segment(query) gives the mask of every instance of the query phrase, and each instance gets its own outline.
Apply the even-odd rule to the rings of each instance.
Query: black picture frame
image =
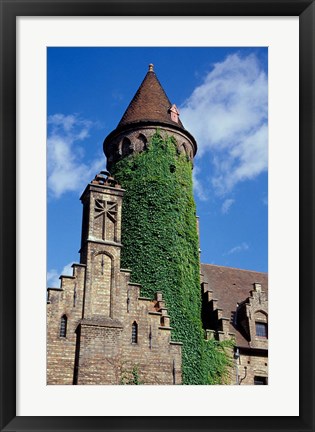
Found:
[[[315,9],[314,0],[162,0],[154,1],[86,0],[42,1],[20,0],[0,0],[1,23],[1,100],[0,195],[1,209],[0,230],[1,236],[0,253],[1,271],[0,275],[1,315],[1,360],[0,405],[1,431],[121,431],[134,430],[175,431],[183,430],[236,431],[314,431],[314,228],[314,162],[315,94],[314,90],[315,44]],[[16,242],[16,179],[16,16],[95,16],[105,16],[242,16],[299,16],[300,74],[300,183],[299,187],[300,197],[300,321],[300,415],[296,417],[170,417],[72,417],[40,417],[20,417],[16,415]],[[290,313],[295,313],[297,306],[293,304]]]

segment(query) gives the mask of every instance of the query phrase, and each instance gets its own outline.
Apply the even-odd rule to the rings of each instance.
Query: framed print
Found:
[[[314,326],[313,226],[314,114],[314,1],[259,2],[147,2],[21,2],[1,1],[1,108],[1,203],[1,430],[182,430],[313,430],[314,378],[312,346]],[[222,269],[213,254],[202,268],[202,287],[211,307],[211,319],[197,308],[189,281],[193,279],[193,256],[199,261],[194,208],[179,204],[194,201],[186,190],[198,141],[200,153],[212,150],[204,179],[198,174],[202,161],[196,158],[194,176],[201,202],[210,187],[216,193],[220,218],[230,215],[231,225],[241,241],[221,249],[229,270]],[[84,206],[80,259],[58,282],[62,264],[50,264],[49,255],[63,257],[71,224],[75,222],[73,207],[64,203],[64,212],[50,204],[66,191],[82,191],[90,182],[80,198]],[[213,339],[216,347],[235,329],[229,353],[231,376],[203,370],[200,365],[206,354],[194,344],[198,319],[203,324],[209,345]],[[259,247],[267,249],[267,212],[268,216],[268,257],[265,265],[241,279],[233,259],[240,252],[250,255],[253,263]],[[244,191],[243,213],[233,213],[240,196],[230,192],[247,178],[253,179],[256,188]],[[216,96],[207,106],[202,95],[213,86],[222,99],[228,86],[234,88],[224,106]],[[145,78],[133,99],[131,82],[145,60]],[[222,225],[220,231],[207,234],[219,250],[219,241],[232,236]],[[108,173],[96,155],[103,132]],[[237,127],[224,121],[229,109],[240,114]],[[139,291],[161,272],[159,289]],[[122,243],[133,260],[118,267]],[[241,292],[247,282],[252,285],[247,298],[233,298],[233,291]],[[90,165],[84,163],[85,150],[80,143],[89,138]],[[257,224],[250,241],[240,236],[242,229],[250,233],[250,221]],[[124,230],[124,216],[120,216],[123,199],[130,230]],[[106,87],[111,103],[96,102]],[[269,307],[265,293],[266,269],[269,273]],[[169,89],[186,101],[168,100]],[[59,237],[49,230],[52,218],[58,226]],[[255,176],[268,170],[263,187]],[[46,271],[52,284],[45,299]],[[268,152],[261,152],[260,142],[269,140]],[[168,226],[176,227],[178,237],[170,237]],[[156,163],[147,169],[153,147]],[[228,146],[241,138],[248,146]],[[157,256],[164,247],[162,272]],[[207,145],[204,136],[211,129],[212,142]],[[155,111],[153,99],[166,109]],[[85,312],[78,322],[76,312],[80,308]],[[143,230],[150,238],[138,242]],[[231,64],[238,72],[231,81]],[[174,309],[170,296],[176,286]],[[219,143],[226,151],[215,153]],[[246,106],[239,102],[246,93]],[[176,145],[168,136],[176,134]],[[168,169],[159,177],[163,165]],[[167,202],[165,191],[173,198]],[[55,247],[50,253],[51,237]],[[148,262],[142,267],[144,253]],[[46,335],[46,302],[48,315]],[[226,357],[220,357],[220,368]]]

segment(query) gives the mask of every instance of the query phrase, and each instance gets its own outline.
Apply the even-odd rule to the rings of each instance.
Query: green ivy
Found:
[[[134,365],[132,369],[130,370],[122,370],[121,381],[120,380],[121,385],[140,385],[144,383],[140,380],[139,369],[138,365]]]
[[[204,343],[205,354],[206,376],[206,384],[228,384],[231,382],[231,378],[230,374],[232,370],[233,364],[232,356],[234,344],[234,341],[230,340],[220,341],[214,340],[205,340]]]
[[[130,155],[119,161],[114,165],[112,172],[116,179],[126,191],[124,195],[122,217],[122,267],[132,269],[132,281],[142,284],[142,295],[152,297],[156,291],[161,290],[171,318],[172,338],[183,343],[182,356],[183,384],[204,384],[210,382],[207,364],[210,357],[205,343],[201,320],[201,300],[198,237],[196,223],[196,212],[192,188],[192,164],[185,154],[178,154],[175,137],[163,139],[157,131],[152,138],[145,152]]]

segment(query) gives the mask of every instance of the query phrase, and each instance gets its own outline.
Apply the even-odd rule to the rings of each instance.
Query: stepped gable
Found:
[[[204,280],[208,283],[208,289],[213,292],[213,297],[217,299],[218,307],[222,309],[222,315],[230,319],[232,323],[237,304],[244,302],[250,297],[250,293],[254,288],[254,283],[260,283],[263,291],[268,297],[268,273],[259,272],[227,267],[208,264],[201,264],[201,272],[204,276]],[[249,343],[237,326],[232,325],[231,330],[235,333],[237,346],[249,347]]]
[[[129,105],[117,127],[118,128],[125,126],[131,123],[142,122],[160,122],[175,125],[183,129],[184,128],[179,118],[177,123],[171,119],[171,114],[170,110],[172,105],[160,83],[153,69],[153,65],[149,64],[149,69],[143,81]]]

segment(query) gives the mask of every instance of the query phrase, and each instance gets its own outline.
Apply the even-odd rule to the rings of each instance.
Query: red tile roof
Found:
[[[262,290],[268,294],[268,273],[259,272],[221,266],[206,264],[201,264],[201,272],[204,276],[204,281],[208,283],[208,289],[213,291],[213,298],[218,300],[217,307],[223,309],[222,313],[225,318],[232,319],[233,315],[236,309],[236,304],[245,301],[250,295],[250,291],[253,290],[253,283],[260,283]],[[234,326],[234,325],[231,319],[230,327],[231,331],[236,334],[236,342],[238,346],[249,347],[249,343],[244,337],[238,328]]]
[[[179,118],[178,123],[171,120],[171,116],[170,109],[172,105],[153,70],[153,65],[149,65],[149,70],[139,88],[130,103],[121,120],[118,125],[118,127],[141,121],[154,121],[166,123],[184,128]]]

